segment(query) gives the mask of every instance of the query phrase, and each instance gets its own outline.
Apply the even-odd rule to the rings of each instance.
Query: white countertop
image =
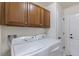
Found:
[[[60,42],[60,40],[48,39],[40,39],[42,40],[38,40],[30,42],[25,42],[21,44],[13,45],[11,47],[11,51],[13,56],[17,56],[30,55],[38,52],[49,47],[50,46],[55,44],[59,42]]]

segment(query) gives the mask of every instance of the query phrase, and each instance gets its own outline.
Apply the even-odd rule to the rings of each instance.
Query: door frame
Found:
[[[70,21],[68,18],[72,15],[67,15],[63,17],[64,19],[64,29],[65,35],[64,33],[64,38],[65,50],[65,55],[71,55],[70,50],[69,52],[70,46],[69,48],[70,44],[69,41],[70,43],[69,38],[69,34],[67,33],[71,32],[69,30],[70,25],[69,27],[70,23],[69,25]]]

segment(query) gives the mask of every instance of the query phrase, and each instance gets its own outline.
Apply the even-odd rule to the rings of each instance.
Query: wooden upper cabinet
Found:
[[[7,2],[4,4],[0,3],[0,23],[4,23],[5,25],[14,26],[27,26],[30,27],[28,26],[35,27],[48,27],[46,28],[50,27],[50,12],[47,10],[37,5],[32,3],[20,2]]]
[[[44,27],[50,27],[50,12],[48,10],[44,10]]]
[[[12,2],[8,3],[5,3],[5,17],[6,15],[5,20],[7,22],[4,22],[8,25],[23,26],[24,26],[24,19],[25,7],[25,3],[21,2],[17,3],[19,2]],[[27,17],[27,16],[26,15],[26,17]]]
[[[28,25],[31,26],[40,26],[40,20],[41,12],[40,9],[42,8],[38,8],[40,7],[32,3],[28,3]]]

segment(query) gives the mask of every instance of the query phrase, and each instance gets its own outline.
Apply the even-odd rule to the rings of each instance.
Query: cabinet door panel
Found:
[[[41,8],[41,14],[40,25],[42,27],[44,27],[44,10],[45,9]]]
[[[45,26],[44,24],[45,27],[50,27],[50,12],[46,10],[44,10],[44,22]]]
[[[6,3],[5,6],[6,7],[5,10],[6,14],[5,12],[6,16],[5,14],[6,18],[6,24],[13,25],[21,25],[19,26],[24,25],[24,15],[25,7],[25,3],[20,2],[20,3],[15,2],[11,3],[10,1],[10,3]]]
[[[29,3],[28,6],[28,25],[35,26],[40,26],[40,8],[38,6],[31,3]]]
[[[25,9],[24,16],[24,23],[26,27],[28,24],[28,3],[26,1],[25,5]]]

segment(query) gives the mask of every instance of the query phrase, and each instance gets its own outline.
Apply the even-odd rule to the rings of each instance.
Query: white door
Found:
[[[70,54],[74,56],[79,56],[79,14],[76,14],[68,16],[66,18],[66,33],[67,39],[66,37],[67,41],[67,47]]]

